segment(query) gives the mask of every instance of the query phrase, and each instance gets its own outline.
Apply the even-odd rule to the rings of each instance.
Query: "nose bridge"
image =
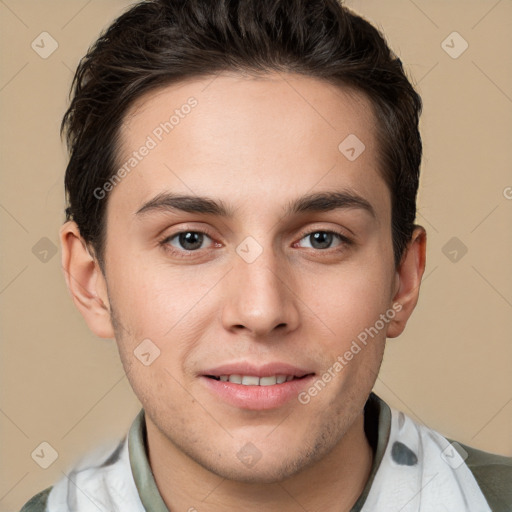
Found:
[[[264,245],[249,237],[236,248],[233,271],[229,273],[229,286],[228,297],[223,309],[223,320],[225,328],[230,329],[244,327],[255,335],[268,335],[277,327],[283,325],[289,329],[295,327],[298,320],[298,313],[290,289],[291,283],[287,282],[289,273],[284,271],[285,262],[279,259],[270,242]]]

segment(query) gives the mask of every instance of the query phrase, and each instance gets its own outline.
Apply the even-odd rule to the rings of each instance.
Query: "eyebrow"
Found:
[[[231,207],[221,200],[216,200],[207,197],[177,194],[167,192],[159,194],[145,203],[136,213],[138,217],[152,212],[171,211],[181,211],[191,213],[205,214],[228,218],[233,218],[236,209]],[[284,217],[311,212],[326,212],[341,209],[360,209],[369,213],[372,217],[376,218],[375,210],[367,200],[352,191],[345,191],[341,192],[322,192],[305,195],[289,202],[284,209]]]

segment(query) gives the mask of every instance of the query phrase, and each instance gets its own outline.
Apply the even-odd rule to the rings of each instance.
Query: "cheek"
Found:
[[[208,279],[184,266],[172,268],[164,264],[160,263],[151,266],[140,263],[141,259],[132,265],[125,264],[116,268],[112,277],[112,283],[111,291],[120,314],[129,325],[132,337],[160,339],[180,327],[180,322],[191,312],[208,290]]]
[[[388,266],[379,261],[375,261],[371,263],[357,263],[328,268],[314,275],[306,275],[301,278],[301,295],[305,303],[325,326],[327,332],[331,334],[330,338],[336,340],[335,343],[350,341],[366,328],[372,326],[376,321],[390,306],[391,287],[390,287],[391,277]]]

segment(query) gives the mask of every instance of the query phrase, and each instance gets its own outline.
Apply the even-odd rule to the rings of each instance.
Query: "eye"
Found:
[[[340,233],[334,231],[322,230],[316,230],[318,231],[313,231],[306,234],[300,240],[310,240],[310,243],[309,247],[314,249],[323,250],[333,248],[332,245],[333,241],[338,240],[339,243],[334,247],[348,245],[352,243],[347,237]]]
[[[166,239],[161,242],[168,247],[171,246],[173,250],[182,251],[196,251],[202,248],[204,240],[207,239],[212,240],[206,233],[198,231],[182,231],[166,238]]]
[[[194,252],[199,253],[199,249],[210,249],[216,245],[208,234],[202,231],[185,230],[173,234],[167,237],[160,242],[164,249],[176,256],[181,257],[185,257],[189,254]],[[342,250],[353,244],[352,241],[344,235],[335,231],[329,230],[315,230],[307,233],[303,233],[299,242],[295,243],[294,246],[304,247],[322,251],[333,250]],[[206,245],[208,239],[211,245]],[[306,245],[301,244],[305,239]],[[337,240],[337,244],[333,245]]]

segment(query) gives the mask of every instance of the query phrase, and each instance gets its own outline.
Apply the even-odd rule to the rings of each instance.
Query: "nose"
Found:
[[[225,284],[225,299],[222,315],[222,320],[224,328],[232,332],[238,332],[245,331],[253,337],[261,339],[268,339],[273,336],[281,336],[296,329],[299,323],[298,297],[294,289],[293,277],[284,260],[279,261],[274,252],[270,249],[265,248],[261,254],[252,262],[245,261],[241,256],[235,255],[233,270],[228,274]]]

